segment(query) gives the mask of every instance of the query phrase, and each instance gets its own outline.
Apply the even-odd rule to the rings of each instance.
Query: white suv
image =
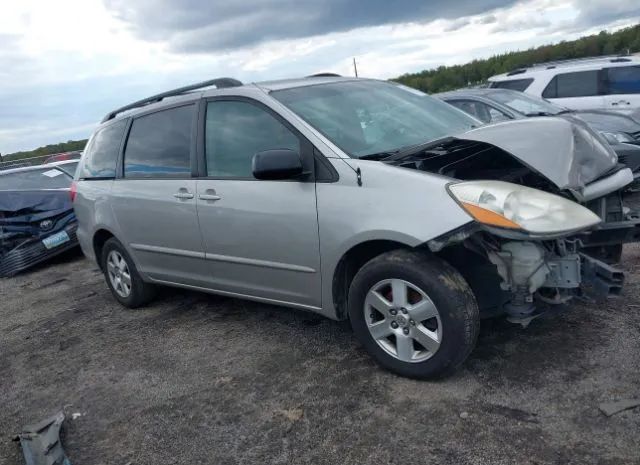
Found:
[[[490,87],[511,89],[524,92],[547,99],[559,105],[578,110],[605,109],[629,112],[640,111],[640,56],[624,56],[622,57],[604,57],[545,63],[526,68],[521,68],[489,78]]]

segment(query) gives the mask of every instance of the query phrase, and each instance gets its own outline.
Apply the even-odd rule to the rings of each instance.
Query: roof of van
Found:
[[[192,101],[204,97],[228,94],[233,94],[236,89],[242,88],[246,90],[250,88],[264,92],[268,92],[299,87],[355,80],[367,80],[362,78],[343,77],[331,74],[321,74],[307,77],[268,81],[244,84],[232,78],[221,78],[183,87],[152,96],[124,106],[108,113],[101,122],[104,123],[117,120],[125,116],[129,116],[153,108],[165,106],[169,104]]]

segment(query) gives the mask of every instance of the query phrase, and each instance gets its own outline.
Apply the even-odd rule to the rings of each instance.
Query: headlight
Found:
[[[601,131],[601,135],[606,139],[608,143],[613,145],[623,143],[632,143],[636,141],[633,138],[627,134],[623,132],[617,132]]]
[[[596,214],[576,203],[562,197],[531,188],[506,182],[505,181],[473,181],[451,184],[448,188],[451,194],[470,215],[478,222],[490,226],[523,231],[530,233],[543,235],[583,229],[598,224],[601,220]]]

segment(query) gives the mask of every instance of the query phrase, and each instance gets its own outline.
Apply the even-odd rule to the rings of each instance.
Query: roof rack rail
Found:
[[[319,77],[343,77],[340,75],[335,73],[327,72],[320,72],[322,73],[318,73],[306,76],[306,78]]]
[[[507,76],[509,76],[521,74],[526,73],[527,69],[525,68],[517,68],[507,73]]]
[[[243,86],[242,82],[233,78],[229,78],[223,77],[185,86],[151,96],[124,106],[110,112],[105,116],[101,122],[103,123],[114,118],[118,114],[128,110],[144,106],[149,104],[158,102],[167,97],[176,96],[195,90],[207,87],[214,86],[218,88],[225,88]]]
[[[554,60],[546,62],[536,63],[522,67],[528,69],[539,67],[544,67],[547,69],[554,69],[558,65],[573,63],[588,62],[593,61],[604,60],[608,60],[613,63],[618,62],[625,62],[632,61],[630,55],[623,54],[621,55],[605,55],[589,57]]]

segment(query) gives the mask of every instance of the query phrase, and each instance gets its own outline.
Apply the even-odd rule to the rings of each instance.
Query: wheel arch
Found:
[[[106,241],[113,237],[116,237],[113,232],[105,228],[98,228],[94,233],[92,239],[92,246],[96,259],[96,261],[100,269],[102,270],[102,250]]]
[[[365,264],[372,259],[382,254],[393,250],[404,249],[414,249],[413,245],[398,240],[384,239],[369,239],[354,245],[345,252],[338,261],[333,273],[331,285],[332,302],[335,310],[336,319],[342,320],[347,317],[347,298],[351,282],[358,271]]]

